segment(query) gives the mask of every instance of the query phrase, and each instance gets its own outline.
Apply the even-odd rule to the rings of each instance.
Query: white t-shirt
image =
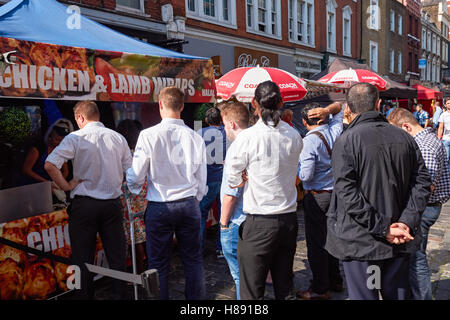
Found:
[[[447,112],[443,112],[439,118],[439,123],[444,123],[443,140],[450,140],[450,112],[446,111]]]

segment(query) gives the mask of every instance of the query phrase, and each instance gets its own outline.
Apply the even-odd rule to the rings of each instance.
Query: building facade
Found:
[[[307,79],[321,71],[329,60],[337,56],[352,59],[359,58],[360,42],[360,0],[212,0],[184,0],[186,16],[186,38],[188,42],[184,47],[184,53],[212,57],[217,69],[216,75],[223,74],[237,67],[258,65],[277,67]],[[174,6],[181,3],[174,1]]]
[[[364,22],[361,26],[362,31],[361,54],[361,58],[370,66],[372,70],[383,76],[387,76],[394,80],[402,82],[405,80],[406,68],[407,61],[405,58],[405,44],[407,36],[407,30],[405,30],[406,22],[405,18],[406,14],[406,9],[402,1],[392,0],[362,0],[362,21]]]
[[[406,70],[405,77],[405,81],[411,85],[418,84],[420,83],[420,77],[419,60],[421,57],[421,10],[422,6],[420,0],[402,0],[402,4],[404,5],[406,10],[405,49]]]

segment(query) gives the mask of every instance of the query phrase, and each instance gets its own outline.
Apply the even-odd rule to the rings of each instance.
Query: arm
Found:
[[[388,235],[389,227],[391,223],[389,219],[387,219],[370,204],[361,193],[359,186],[359,178],[355,167],[354,158],[354,153],[349,142],[345,139],[338,138],[334,147],[332,157],[332,164],[335,183],[334,192],[343,206],[343,211],[347,214],[359,224],[365,228],[370,234],[379,238],[384,238]]]
[[[44,182],[47,181],[47,180],[36,173],[32,170],[39,158],[39,152],[37,148],[36,147],[32,147],[27,154],[27,155],[24,162],[22,170],[22,173],[38,181]]]
[[[425,164],[420,150],[415,141],[411,140],[415,149],[415,153],[416,161],[412,161],[413,167],[411,171],[410,191],[405,209],[402,212],[398,221],[407,225],[412,230],[411,234],[416,233],[420,225],[421,216],[426,207],[430,194],[431,178]]]
[[[330,115],[334,115],[338,114],[341,110],[341,105],[339,102],[335,102],[324,108],[318,108],[311,110],[308,114],[309,118],[320,118],[324,120]]]
[[[198,189],[196,197],[199,202],[201,201],[203,197],[207,194],[208,190],[207,183],[207,164],[206,147],[204,141],[201,139],[198,140],[201,142],[201,149],[199,159],[198,158],[199,165],[195,174],[194,175],[196,179],[198,182]]]
[[[222,201],[221,211],[220,224],[223,225],[228,225],[236,203],[238,199],[236,197],[229,195],[225,194]]]
[[[70,191],[74,189],[81,181],[77,181],[73,180],[69,182],[67,182],[60,169],[59,169],[53,164],[49,162],[46,162],[44,166],[46,170],[52,179],[58,186],[58,187],[64,191]]]
[[[62,170],[62,174],[65,179],[67,178],[69,174],[69,169],[68,164],[69,163],[65,162],[62,167],[61,172]]]
[[[303,182],[311,181],[314,177],[315,167],[316,155],[314,150],[317,150],[317,141],[321,139],[316,136],[316,140],[312,135],[305,137],[305,142],[304,147],[300,155],[300,158],[298,174],[299,179]]]
[[[231,188],[235,188],[242,187],[245,182],[243,176],[243,171],[247,169],[248,163],[248,149],[246,139],[242,139],[242,133],[236,139],[228,151],[226,165],[227,166],[226,173],[226,182]]]
[[[443,122],[439,122],[439,125],[437,137],[441,140],[442,140],[444,128],[444,124]]]
[[[139,194],[145,182],[145,178],[149,172],[150,164],[150,159],[151,151],[149,147],[145,142],[141,132],[139,136],[135,149],[132,161],[131,167],[126,170],[126,177],[127,185],[130,191],[135,194]],[[124,167],[127,165],[125,163]]]

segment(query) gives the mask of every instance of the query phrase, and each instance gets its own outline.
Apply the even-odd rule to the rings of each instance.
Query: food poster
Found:
[[[72,273],[67,273],[68,265],[27,253],[4,244],[0,244],[0,300],[37,300],[48,299],[67,291],[67,280]],[[50,213],[17,220],[0,225],[0,236],[23,245],[59,256],[69,258],[71,254],[68,220],[68,216],[65,209]],[[106,257],[99,237],[97,235],[97,241],[95,259],[95,264],[100,266],[107,267]]]
[[[213,102],[215,98],[215,82],[212,61],[204,59],[186,59],[149,56],[138,54],[106,51],[56,45],[0,37],[0,53],[16,51],[10,54],[9,58],[15,57],[16,61],[14,65],[8,65],[0,77],[0,97],[20,97],[74,100],[122,101],[137,102],[157,102],[159,92],[166,86],[176,86],[184,91],[186,103],[196,103]]]

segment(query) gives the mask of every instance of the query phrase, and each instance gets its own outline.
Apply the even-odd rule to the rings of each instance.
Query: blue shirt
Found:
[[[201,129],[196,133],[200,134],[205,142],[206,147],[207,161],[207,183],[214,182],[218,182],[222,181],[223,169],[223,164],[226,154],[226,135],[223,124],[219,127],[213,126],[206,127]]]
[[[414,112],[414,116],[422,127],[425,127],[425,122],[428,118],[429,120],[429,115],[427,111],[421,110],[423,111],[419,113],[417,112],[418,111]]]
[[[436,128],[439,126],[439,119],[440,115],[444,112],[443,111],[441,107],[437,107],[434,113],[433,118],[433,127]]]
[[[235,205],[231,216],[229,221],[239,226],[245,219],[246,215],[243,211],[243,194],[244,188],[232,188],[228,185],[226,177],[226,167],[224,167],[224,172],[222,180],[221,189],[220,195],[221,203],[223,203],[223,199],[225,195],[233,196],[238,199]],[[233,146],[231,144],[230,148]]]
[[[388,117],[390,113],[395,109],[391,107],[387,112],[386,115],[386,119]]]
[[[298,176],[302,182],[305,190],[333,190],[333,174],[331,164],[331,158],[323,141],[316,135],[311,133],[316,131],[320,132],[325,138],[331,148],[333,148],[334,143],[337,138],[343,131],[343,123],[344,113],[343,110],[333,117],[329,124],[322,125],[308,132],[304,139],[304,146],[300,156],[300,160],[298,172]]]

